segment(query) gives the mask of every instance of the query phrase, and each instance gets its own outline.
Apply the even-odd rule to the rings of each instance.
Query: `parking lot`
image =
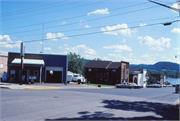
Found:
[[[179,94],[175,93],[175,87],[159,88],[152,88],[132,89],[110,88],[104,88],[90,87],[85,85],[71,84],[66,85],[60,84],[44,84],[47,86],[59,86],[61,89],[43,90],[24,90],[0,89],[1,96],[0,100],[1,104],[1,120],[7,121],[14,120],[20,121],[29,120],[37,121],[60,120],[89,120],[93,119],[110,120],[117,120],[115,119],[124,120],[139,120],[143,119],[148,120],[179,120],[179,108],[171,104],[179,98]]]

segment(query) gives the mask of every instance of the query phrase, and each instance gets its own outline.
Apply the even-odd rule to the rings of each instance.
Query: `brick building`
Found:
[[[125,62],[123,61],[119,62],[105,61],[90,61],[84,66],[85,72],[85,78],[92,83],[109,84],[119,84],[125,82],[129,82],[129,62]]]
[[[0,77],[2,77],[4,72],[7,72],[7,67],[8,55],[8,51],[4,51],[0,50]]]

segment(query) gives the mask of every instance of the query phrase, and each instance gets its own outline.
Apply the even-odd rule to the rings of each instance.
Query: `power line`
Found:
[[[71,19],[82,17],[87,16],[87,14],[83,15],[67,18],[61,19],[60,19],[52,21],[46,22],[45,23],[51,23],[55,22],[60,21]],[[134,6],[142,5],[143,4],[147,4],[150,2],[146,2],[138,4],[137,4],[124,7],[116,8],[108,11],[112,11],[126,8]],[[5,29],[2,30],[5,30],[14,29],[21,28],[25,27],[39,25],[44,23],[37,23],[39,24],[33,24],[25,26],[17,27]]]
[[[93,19],[85,20],[88,21],[93,21],[103,19],[117,16],[127,14],[136,12],[149,9],[157,7],[158,7],[160,6],[155,6],[153,7],[152,7],[141,9],[136,10],[132,11],[119,14],[111,15],[112,16],[101,17]],[[53,28],[57,27],[70,25],[77,24],[80,22],[75,22],[73,23],[65,24],[63,25],[55,26],[44,28],[45,29]],[[11,34],[22,33],[31,31],[42,30],[40,29],[34,29],[32,30],[18,32],[8,33],[5,34]],[[66,20],[67,20],[67,19],[66,18]]]
[[[46,13],[46,14],[49,13],[57,12],[60,11],[72,9],[82,7],[89,5],[100,3],[103,1],[99,1],[101,2],[92,3],[84,5],[77,6],[69,8],[63,9],[61,9],[57,11],[58,10],[47,12]],[[6,21],[16,19],[27,17],[36,16],[37,15],[41,15],[42,13],[38,14],[36,14],[25,16],[14,18],[6,19],[1,21]]]
[[[132,29],[144,27],[157,25],[162,24],[164,25],[164,23],[153,23],[155,24],[151,24],[142,26],[137,26],[126,28],[117,29],[105,31],[92,32],[92,33],[78,34],[73,35],[62,37],[58,37],[54,38],[44,39],[44,41],[52,40],[56,39],[60,39],[74,37],[81,36],[90,35],[102,33],[106,33],[116,31],[124,30],[128,29]],[[35,42],[42,41],[42,39],[40,40],[36,40],[24,41],[24,43]],[[2,47],[2,45],[13,44],[17,44],[22,42],[13,42],[15,43],[11,43],[1,44]],[[170,22],[173,23],[180,21],[180,20],[177,20],[175,21]]]
[[[9,14],[15,13],[20,14],[19,12],[21,11],[25,12],[25,10],[27,10],[41,7],[45,6],[49,6],[50,5],[60,3],[58,2],[55,3],[47,4],[46,5],[33,7],[27,9],[28,8],[24,9],[21,9],[16,11],[10,12],[5,13],[1,14],[0,15],[3,16],[1,15],[5,16],[2,14]],[[69,0],[65,0],[63,1],[67,1]],[[43,9],[43,8],[42,7],[42,9]]]
[[[153,21],[157,20],[170,19],[175,18],[179,18],[179,16],[175,16],[177,17],[170,17],[166,18],[168,17],[164,18],[154,19],[149,20],[145,20],[133,22],[125,23],[128,24],[137,23],[142,22]],[[102,26],[99,26],[88,28],[74,29],[61,31],[62,33],[74,31],[85,30],[91,29],[100,28],[106,26],[106,25]],[[32,36],[42,35],[43,34],[38,34],[34,35],[35,34],[31,35],[26,35],[25,37]],[[107,25],[109,26],[113,26],[116,24],[111,24],[113,25]],[[18,37],[23,37],[25,36],[15,36]],[[50,32],[53,33],[57,33],[55,32]],[[60,32],[59,30],[58,32]]]

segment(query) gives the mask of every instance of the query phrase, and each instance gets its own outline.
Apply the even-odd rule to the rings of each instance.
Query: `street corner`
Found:
[[[180,100],[176,105],[176,107],[179,107],[180,103]]]
[[[180,103],[180,100],[178,99],[172,103],[172,107],[173,106],[179,107]]]

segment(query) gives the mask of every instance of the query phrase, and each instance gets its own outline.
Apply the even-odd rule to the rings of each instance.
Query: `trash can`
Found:
[[[179,93],[179,84],[175,85],[175,92],[178,93]]]

